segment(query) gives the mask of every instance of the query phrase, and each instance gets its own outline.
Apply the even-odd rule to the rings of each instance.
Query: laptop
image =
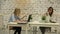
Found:
[[[18,24],[26,24],[31,21],[29,20],[32,19],[31,17],[32,15],[31,13],[28,17],[28,20],[26,21],[19,22]]]

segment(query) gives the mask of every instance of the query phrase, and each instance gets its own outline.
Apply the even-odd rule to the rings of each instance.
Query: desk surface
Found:
[[[15,25],[24,24],[28,24],[26,23],[19,23],[15,22],[11,22],[7,24],[10,25]]]
[[[23,24],[17,24],[16,22],[12,23],[13,22],[9,23],[7,24],[9,25],[24,25],[28,24],[35,25],[60,25],[59,23],[40,23],[36,21],[34,22],[30,22]]]
[[[59,23],[46,23],[34,22],[30,22],[27,24],[36,25],[60,25]]]

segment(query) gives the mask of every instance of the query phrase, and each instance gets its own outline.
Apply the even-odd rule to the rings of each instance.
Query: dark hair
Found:
[[[48,8],[48,12],[51,8],[52,10],[51,14],[49,14],[50,16],[51,17],[53,13],[53,9],[54,8],[50,7]]]

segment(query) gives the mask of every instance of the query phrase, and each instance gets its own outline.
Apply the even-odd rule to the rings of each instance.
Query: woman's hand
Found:
[[[55,22],[50,20],[51,23],[57,23]]]
[[[17,23],[26,22],[28,21],[26,20],[16,20]]]

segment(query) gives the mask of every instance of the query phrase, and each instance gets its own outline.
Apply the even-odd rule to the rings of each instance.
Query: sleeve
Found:
[[[17,19],[20,20],[19,16]]]
[[[9,22],[11,22],[15,21],[15,19],[14,15],[11,15],[10,20],[9,18]]]
[[[55,23],[57,18],[55,17],[57,16],[53,15],[50,20],[54,23]]]
[[[19,20],[21,19],[17,16],[15,16],[15,20]]]

